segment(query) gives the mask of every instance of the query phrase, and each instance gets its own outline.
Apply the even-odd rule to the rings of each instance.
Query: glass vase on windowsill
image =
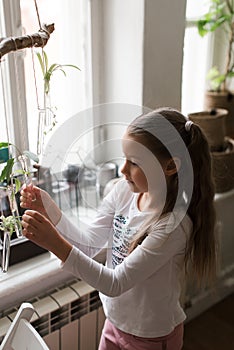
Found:
[[[11,237],[14,231],[20,238],[22,235],[22,229],[20,219],[20,217],[14,215],[18,212],[18,208],[16,211],[14,209],[12,212],[13,215],[6,217],[2,214],[0,218],[1,220],[0,225],[0,229],[2,232],[1,238],[2,252],[2,270],[4,273],[8,271],[10,255],[10,245]]]

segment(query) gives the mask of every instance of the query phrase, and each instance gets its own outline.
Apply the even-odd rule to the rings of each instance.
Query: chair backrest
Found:
[[[26,350],[30,349],[35,350],[50,350],[46,344],[42,338],[39,334],[30,323],[30,320],[34,312],[33,306],[29,303],[23,303],[17,313],[2,342],[0,346],[0,350]]]

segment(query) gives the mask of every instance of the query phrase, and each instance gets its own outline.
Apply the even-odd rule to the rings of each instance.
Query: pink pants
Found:
[[[124,332],[118,329],[108,320],[106,320],[104,326],[98,350],[181,350],[183,343],[183,324],[178,325],[171,333],[167,335],[162,337],[152,338],[145,338],[132,335]]]

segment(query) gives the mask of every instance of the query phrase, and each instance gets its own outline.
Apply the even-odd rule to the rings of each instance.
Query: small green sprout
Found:
[[[0,230],[4,231],[8,231],[10,235],[11,236],[15,230],[16,225],[17,226],[21,228],[22,227],[20,219],[20,217],[16,217],[11,215],[7,217],[6,217],[2,215],[0,217],[1,220],[0,225]]]

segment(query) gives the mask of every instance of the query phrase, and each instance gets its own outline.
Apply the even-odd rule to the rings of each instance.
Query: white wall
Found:
[[[169,106],[180,109],[181,105],[181,94],[182,72],[183,52],[186,0],[145,0],[144,45],[144,57],[143,68],[144,72],[143,85],[143,105],[153,109],[160,106]]]
[[[122,104],[122,108],[117,108],[115,112],[110,113],[110,108],[103,109],[101,113],[94,113],[95,125],[100,124],[114,122],[124,122],[128,123],[136,116],[142,112],[142,106],[153,108],[160,106],[170,106],[180,109],[181,103],[181,92],[183,49],[185,18],[185,8],[186,0],[109,0],[92,0],[91,5],[93,85],[93,101],[94,105],[105,103],[117,103]],[[101,128],[101,135],[96,134],[94,144],[98,144],[113,137],[117,133],[115,129],[106,131]],[[102,152],[101,159],[106,160],[110,159],[110,148]],[[127,113],[121,112],[124,108],[125,103]]]
[[[120,102],[141,105],[152,108],[165,105],[180,108],[181,104],[181,89],[184,33],[186,0],[127,0],[123,1],[117,0],[93,0],[91,4],[93,11],[92,15],[93,21],[93,59],[94,93],[94,103]]]
[[[142,66],[143,62],[142,58],[143,53],[142,49],[143,45],[144,15],[144,0],[128,0],[124,1],[116,0],[92,0],[91,5],[92,60],[93,94],[93,101],[94,105],[101,103],[116,102],[121,102],[137,104],[142,104],[142,74],[143,70]]]

